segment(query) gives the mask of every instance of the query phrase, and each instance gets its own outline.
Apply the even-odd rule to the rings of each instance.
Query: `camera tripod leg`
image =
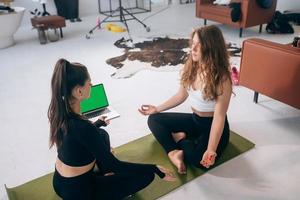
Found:
[[[108,16],[101,21],[101,22],[96,24],[86,35],[86,39],[90,39],[92,34],[93,34],[93,31],[98,28],[100,29],[101,28],[101,24],[105,22],[106,22],[106,20],[111,16]],[[118,9],[113,12],[115,13]]]
[[[150,32],[150,27],[146,27],[148,26],[142,22],[142,21],[137,18],[131,13],[124,8],[122,7],[120,8],[124,11],[134,19],[138,21],[139,23],[143,25],[147,32]]]
[[[98,23],[97,25],[92,28],[86,35],[86,39],[90,39],[90,38],[93,33],[93,31],[99,27]]]
[[[125,28],[126,27],[129,38],[129,40],[127,41],[133,42],[129,29],[129,28],[126,21],[125,16],[124,17],[123,12],[120,16],[120,19],[123,24],[125,24]]]

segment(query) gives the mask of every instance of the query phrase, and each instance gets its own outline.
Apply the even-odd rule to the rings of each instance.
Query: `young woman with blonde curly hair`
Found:
[[[208,168],[214,164],[216,159],[223,151],[228,144],[230,131],[226,113],[228,108],[232,92],[232,83],[230,73],[229,57],[224,39],[222,33],[218,27],[214,26],[208,26],[194,30],[191,36],[191,51],[188,59],[186,62],[181,75],[181,83],[177,93],[159,106],[149,105],[142,105],[139,111],[144,115],[150,115],[148,119],[148,125],[157,140],[163,147],[172,163],[177,167],[179,173],[184,174],[186,171],[185,161],[197,167],[203,167]],[[175,107],[183,103],[187,98],[190,102],[192,113],[162,112]]]

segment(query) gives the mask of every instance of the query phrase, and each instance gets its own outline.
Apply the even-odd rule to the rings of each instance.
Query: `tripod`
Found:
[[[130,39],[126,41],[131,41],[132,43],[132,39],[130,34],[128,25],[127,24],[127,20],[135,20],[139,22],[139,23],[143,25],[147,32],[151,31],[150,30],[150,27],[145,25],[142,21],[135,17],[135,16],[122,6],[122,0],[119,0],[119,7],[112,12],[111,15],[110,15],[105,18],[90,30],[86,35],[86,39],[90,39],[91,35],[95,29],[100,28],[102,23],[113,22],[122,22],[125,26],[127,30],[129,38]],[[114,17],[113,15],[117,12],[119,12],[119,20],[109,20],[110,17]],[[130,18],[126,18],[125,15],[128,15],[132,17]],[[100,6],[100,3],[99,4]]]

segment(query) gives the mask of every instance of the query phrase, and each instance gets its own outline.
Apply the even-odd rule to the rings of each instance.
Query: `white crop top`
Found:
[[[189,95],[188,99],[192,108],[196,109],[197,111],[204,112],[214,112],[216,101],[214,100],[205,100],[203,99],[203,95],[201,90],[195,90],[191,87],[187,89],[187,91]]]

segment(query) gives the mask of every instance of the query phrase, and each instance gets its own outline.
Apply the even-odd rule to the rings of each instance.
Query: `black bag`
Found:
[[[278,33],[294,33],[294,31],[293,27],[289,24],[289,20],[288,19],[285,15],[278,11],[276,11],[271,22],[268,23],[266,27],[266,31],[269,33],[275,34]]]
[[[294,36],[294,39],[292,43],[293,48],[294,47],[296,47],[300,48],[300,37],[296,36],[295,38]]]
[[[289,22],[293,22],[297,24],[298,25],[300,25],[300,13],[284,13],[284,14],[287,18]]]
[[[238,22],[240,20],[241,14],[241,3],[231,3],[230,2],[229,7],[232,8],[231,13],[231,18],[232,22]]]
[[[270,8],[272,6],[273,2],[273,0],[257,0],[258,5],[263,8],[266,9]]]

